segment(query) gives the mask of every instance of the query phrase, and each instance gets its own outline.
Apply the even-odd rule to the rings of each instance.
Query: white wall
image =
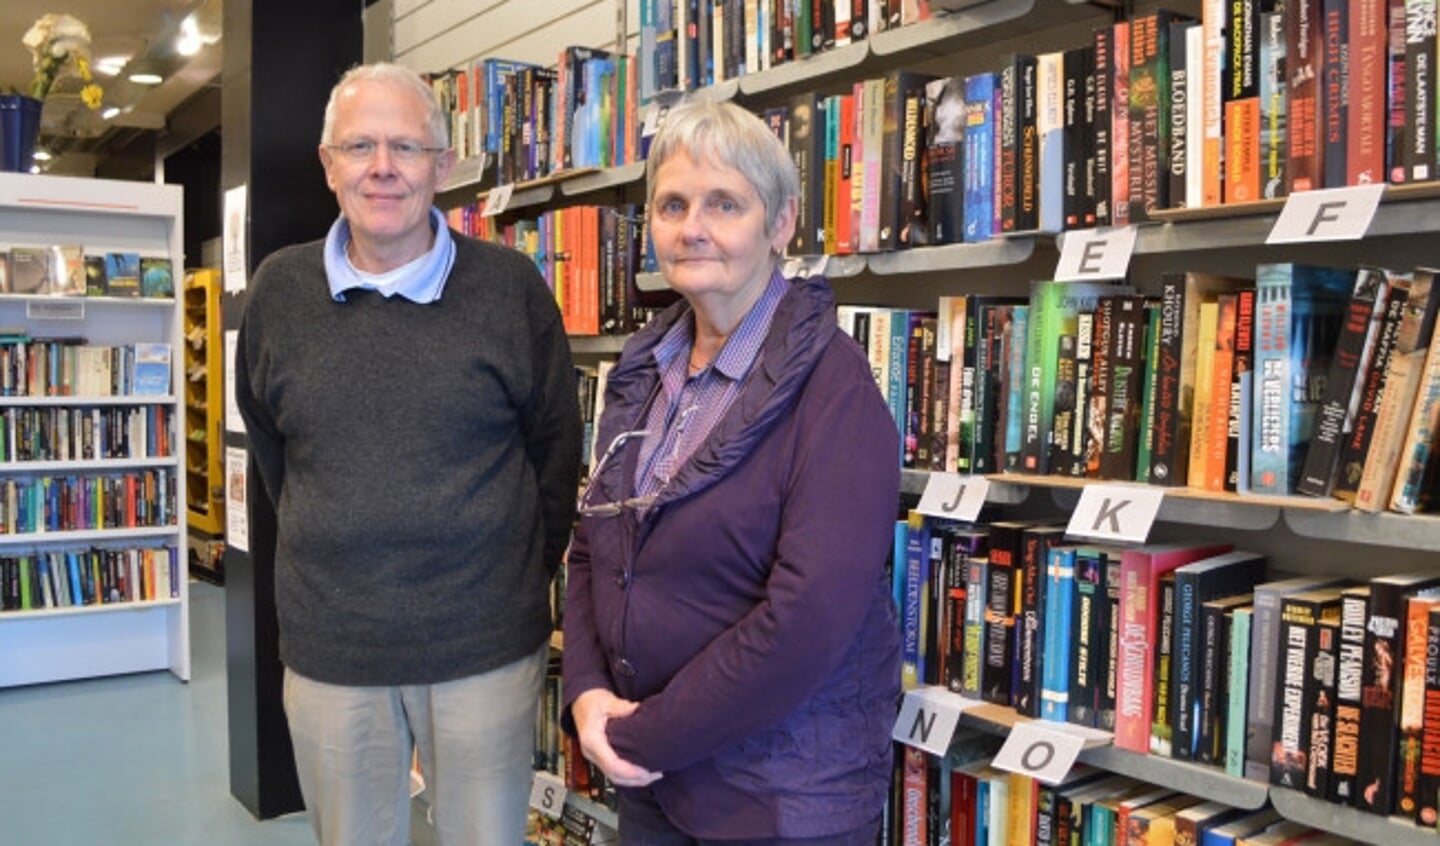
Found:
[[[500,57],[553,67],[562,48],[571,45],[615,49],[619,3],[625,3],[628,52],[633,52],[638,44],[639,0],[393,0],[391,59],[419,72],[430,72],[463,66],[483,57]]]

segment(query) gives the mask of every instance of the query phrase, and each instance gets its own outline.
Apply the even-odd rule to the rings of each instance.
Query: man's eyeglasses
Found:
[[[390,157],[400,162],[411,163],[419,160],[426,155],[444,152],[446,147],[427,147],[419,142],[402,140],[379,142],[367,139],[363,139],[336,144],[328,144],[327,148],[350,160],[357,162],[368,162],[374,158],[382,144],[388,149]]]
[[[590,503],[589,500],[595,488],[595,482],[621,446],[631,438],[645,436],[651,433],[648,429],[622,431],[611,442],[593,468],[577,502],[577,510],[580,515],[606,517],[615,516],[627,509],[644,510],[652,504],[656,498],[655,494],[627,498],[614,502]]]

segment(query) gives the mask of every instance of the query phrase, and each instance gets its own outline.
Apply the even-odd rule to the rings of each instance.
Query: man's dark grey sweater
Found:
[[[278,515],[275,583],[282,659],[291,669],[317,681],[348,685],[431,684],[484,672],[528,655],[548,637],[551,627],[547,588],[563,554],[573,515],[580,450],[580,422],[571,357],[557,307],[533,263],[515,251],[455,235],[456,260],[440,300],[426,305],[354,289],[337,303],[327,288],[320,241],[288,248],[269,256],[255,273],[238,339],[234,390],[265,487]]]

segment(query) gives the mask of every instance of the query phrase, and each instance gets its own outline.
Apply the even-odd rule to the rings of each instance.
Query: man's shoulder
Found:
[[[533,260],[513,248],[457,234],[452,231],[456,247],[455,273],[467,286],[473,286],[478,292],[491,295],[499,291],[508,289],[521,293],[533,294],[542,289],[548,289],[539,269]]]

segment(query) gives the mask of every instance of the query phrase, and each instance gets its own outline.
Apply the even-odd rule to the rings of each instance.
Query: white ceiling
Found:
[[[223,0],[5,0],[0,3],[0,89],[26,90],[33,72],[31,53],[21,42],[23,35],[40,16],[52,12],[68,13],[84,22],[91,33],[94,58],[124,54],[132,57],[127,72],[145,67],[158,71],[166,80],[158,86],[139,86],[121,77],[97,79],[105,89],[105,104],[126,110],[108,122],[83,106],[78,97],[79,83],[74,79],[60,83],[47,101],[42,120],[42,145],[80,160],[78,166],[52,168],[53,173],[83,171],[85,158],[91,160],[119,144],[130,143],[139,133],[163,131],[167,115],[203,88],[218,80],[221,64],[220,32]],[[182,19],[194,10],[203,39],[212,42],[191,58],[177,56],[173,44]]]

